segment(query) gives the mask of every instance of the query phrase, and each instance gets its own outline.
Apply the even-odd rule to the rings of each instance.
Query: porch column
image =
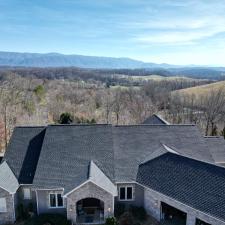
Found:
[[[196,218],[193,214],[189,213],[187,213],[187,218],[186,225],[195,225],[196,223]]]

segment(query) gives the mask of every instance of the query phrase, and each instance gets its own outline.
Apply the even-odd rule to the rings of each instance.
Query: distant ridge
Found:
[[[0,51],[0,66],[35,67],[78,67],[82,68],[103,69],[117,69],[126,68],[130,69],[147,68],[164,68],[175,67],[168,64],[163,64],[147,63],[140,61],[128,58],[122,58],[104,57],[94,56],[72,55],[67,55],[56,53],[28,53],[6,52]]]

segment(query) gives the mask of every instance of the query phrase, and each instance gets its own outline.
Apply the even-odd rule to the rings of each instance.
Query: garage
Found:
[[[197,218],[196,221],[196,225],[212,225],[210,224],[205,222]]]
[[[164,222],[163,224],[183,225],[186,225],[187,218],[187,214],[184,212],[167,204],[163,202],[161,204],[161,221]]]

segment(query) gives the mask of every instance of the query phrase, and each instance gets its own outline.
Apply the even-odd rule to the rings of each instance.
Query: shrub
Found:
[[[118,218],[124,213],[126,209],[125,204],[119,203],[118,202],[115,206],[114,213],[115,217]]]
[[[29,214],[27,209],[25,208],[23,204],[19,204],[17,207],[17,220],[24,220],[29,218]]]
[[[32,203],[29,203],[27,207],[28,212],[34,212],[34,207]]]
[[[130,211],[135,218],[141,221],[147,220],[146,219],[147,215],[146,211],[143,207],[131,206],[130,209]]]
[[[110,217],[106,219],[106,221],[105,225],[117,225],[117,221],[115,217]]]
[[[70,223],[65,216],[64,216],[60,214],[42,214],[38,216],[36,216],[34,217],[25,222],[24,225],[42,225],[46,224],[55,225],[70,225]]]
[[[134,219],[131,213],[127,212],[124,213],[124,214],[120,216],[119,221],[119,225],[134,225]]]

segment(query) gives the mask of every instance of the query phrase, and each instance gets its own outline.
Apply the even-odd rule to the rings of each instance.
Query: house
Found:
[[[169,122],[163,119],[160,115],[156,114],[153,114],[153,115],[144,120],[142,124],[151,124],[154,125],[152,124],[160,125],[158,124],[164,125],[162,124],[167,125],[169,125]]]
[[[221,166],[225,161],[225,140],[218,138],[203,137],[195,125],[144,124],[138,125],[116,126],[95,124],[97,125],[51,125],[44,127],[16,127],[13,133],[6,152],[0,165],[0,223],[14,222],[16,218],[16,210],[19,204],[27,205],[32,203],[37,214],[48,213],[62,213],[75,223],[83,224],[88,223],[103,223],[106,218],[114,215],[114,208],[120,203],[130,205],[143,206],[149,214],[159,220],[181,221],[177,224],[196,225],[200,224],[225,225],[225,168]]]

